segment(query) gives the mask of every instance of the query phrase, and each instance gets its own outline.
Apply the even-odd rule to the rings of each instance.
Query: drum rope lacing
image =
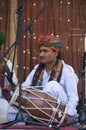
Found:
[[[32,97],[34,98],[30,97],[25,97],[23,94],[22,97],[23,98],[33,105],[35,107],[33,108],[34,107],[27,108],[27,107],[22,105],[22,107],[21,105],[22,109],[27,113],[24,113],[25,115],[33,117],[33,118],[39,120],[37,121],[44,123],[42,124],[46,124],[46,121],[49,126],[50,126],[54,123],[52,122],[57,122],[57,124],[63,121],[65,116],[65,114],[64,116],[66,110],[65,108],[64,114],[61,110],[57,109],[59,108],[61,104],[60,100],[58,100],[52,97],[51,95],[47,94],[36,88],[31,87],[31,89],[29,88],[22,88],[22,90],[29,93],[30,94],[34,95],[36,98]],[[47,116],[48,116],[49,119],[46,119],[42,117],[39,117],[35,116],[35,114],[30,113],[30,110],[36,110],[36,109],[38,110]],[[44,108],[36,105],[33,101],[33,100],[38,101],[43,101],[43,102],[48,104],[49,107]],[[15,102],[18,95],[18,88],[16,91],[16,94],[14,98],[15,101],[11,101],[11,104],[17,105],[17,106],[19,105]],[[46,97],[44,98],[43,96],[42,98],[40,94],[44,94],[48,96],[50,96],[50,100],[49,97],[48,98],[47,100]],[[63,116],[60,120],[59,122],[58,119],[54,116],[56,116],[57,113],[59,116]],[[47,112],[46,114],[46,110],[50,110],[53,111],[51,114],[50,116]],[[55,107],[51,105],[53,104],[51,103],[55,103]],[[52,99],[54,100],[51,100]]]

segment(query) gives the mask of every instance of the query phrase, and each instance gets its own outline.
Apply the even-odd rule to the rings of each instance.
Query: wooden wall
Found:
[[[46,34],[51,33],[55,35],[57,35],[61,38],[63,45],[62,53],[62,57],[65,61],[67,63],[73,66],[77,74],[80,78],[79,85],[79,89],[81,92],[82,86],[82,82],[79,70],[82,70],[83,64],[83,52],[85,51],[84,46],[85,44],[84,39],[84,35],[86,31],[86,0],[22,0],[18,1],[18,6],[17,8],[17,3],[15,9],[22,9],[23,6],[23,10],[19,10],[24,12],[23,13],[23,19],[24,19],[22,27],[24,31],[26,27],[30,27],[25,32],[23,38],[22,47],[23,45],[23,55],[22,75],[23,80],[25,80],[28,74],[32,69],[38,62],[39,60],[38,56],[37,37],[40,34]],[[7,37],[6,45],[7,43],[8,47],[10,42],[10,37],[8,36],[14,37],[14,35],[11,36],[10,31],[10,24],[15,24],[14,23],[10,23],[10,13],[12,13],[10,3],[14,0],[0,0],[0,17],[2,17],[2,19],[0,19],[0,31],[4,31]],[[18,69],[19,63],[20,53],[20,49],[21,47],[19,43],[17,46],[17,52],[16,56],[18,60],[19,61],[15,62],[16,69]],[[13,19],[16,18],[19,22],[19,18],[18,15],[15,10],[14,12]],[[16,34],[15,29],[14,28],[15,36]],[[31,29],[32,31],[32,35],[30,35],[31,33]],[[40,11],[43,9],[42,13]],[[18,77],[19,75],[19,70],[18,72]],[[36,18],[37,16],[37,19],[33,19]]]

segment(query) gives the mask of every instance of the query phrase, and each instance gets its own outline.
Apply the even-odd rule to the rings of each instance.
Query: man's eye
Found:
[[[48,50],[40,50],[40,52],[48,52]]]
[[[48,50],[44,50],[44,52],[48,52]]]

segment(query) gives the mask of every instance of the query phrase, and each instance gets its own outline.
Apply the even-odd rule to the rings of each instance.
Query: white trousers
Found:
[[[67,102],[67,97],[65,92],[60,84],[56,81],[49,81],[45,86],[43,89],[43,91],[48,93],[54,97],[54,98],[59,99],[66,104]]]
[[[47,93],[48,93],[54,97],[54,98],[59,99],[64,103],[66,104],[67,102],[67,98],[66,94],[63,89],[61,85],[56,81],[49,81],[43,89],[42,91],[46,92]],[[8,121],[10,121],[14,120],[18,111],[12,107],[10,106],[9,105],[8,114]]]
[[[7,121],[7,117],[8,107],[8,103],[5,99],[1,98],[0,99],[0,125],[2,123],[6,123]]]

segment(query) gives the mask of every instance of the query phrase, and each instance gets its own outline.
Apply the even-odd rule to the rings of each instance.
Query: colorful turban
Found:
[[[41,46],[45,46],[50,48],[54,50],[60,50],[62,47],[62,43],[60,39],[61,38],[56,37],[52,35],[48,35],[46,36],[40,35],[38,39],[38,43],[39,47]]]

